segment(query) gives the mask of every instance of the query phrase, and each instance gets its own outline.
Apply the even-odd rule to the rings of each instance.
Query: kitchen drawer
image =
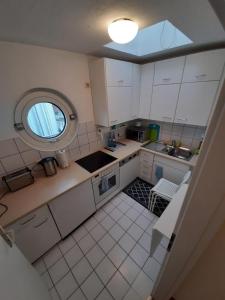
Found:
[[[21,219],[7,228],[6,230],[13,231],[15,236],[15,241],[17,245],[29,261],[33,262],[41,256],[57,243],[61,238],[54,221],[47,206],[44,206],[39,209]]]
[[[155,155],[151,153],[146,151],[141,151],[140,154],[140,162],[147,163],[151,165],[153,164],[154,156]]]
[[[189,166],[181,161],[181,162],[168,158],[168,159],[161,156],[159,156],[155,155],[154,164],[156,163],[157,164],[161,164],[171,167],[175,169],[183,170],[185,171],[189,169]]]
[[[152,166],[148,167],[150,166],[141,166],[140,169],[140,175],[146,177],[151,177],[152,175]]]

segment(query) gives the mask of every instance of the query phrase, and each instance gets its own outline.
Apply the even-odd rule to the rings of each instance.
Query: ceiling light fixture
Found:
[[[133,40],[137,34],[138,30],[138,24],[130,19],[125,18],[121,18],[113,21],[108,27],[108,33],[111,39],[115,42],[121,44],[125,44]]]

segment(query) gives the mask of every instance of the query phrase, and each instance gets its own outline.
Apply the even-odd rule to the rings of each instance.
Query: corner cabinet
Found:
[[[106,58],[102,58],[91,62],[90,67],[91,86],[92,90],[93,104],[96,124],[107,127],[128,121],[137,117],[137,111],[139,111],[139,97],[140,71],[139,66],[132,63],[123,61]]]
[[[62,239],[66,236],[71,232],[83,222],[96,211],[92,186],[91,180],[88,180],[66,192],[49,203],[49,207],[55,221],[60,232]]]

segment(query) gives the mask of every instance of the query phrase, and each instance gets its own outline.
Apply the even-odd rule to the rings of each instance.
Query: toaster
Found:
[[[2,177],[2,179],[8,187],[9,191],[14,192],[20,189],[33,183],[34,183],[34,178],[32,174],[30,169],[27,167],[25,168],[7,175]]]

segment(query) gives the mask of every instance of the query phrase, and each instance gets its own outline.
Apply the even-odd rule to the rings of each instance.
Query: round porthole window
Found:
[[[64,148],[70,144],[75,137],[78,120],[76,110],[67,98],[62,94],[54,90],[48,89],[34,89],[27,92],[20,100],[16,107],[15,114],[15,122],[14,126],[20,136],[24,141],[26,143],[32,147],[44,151],[55,151]]]

